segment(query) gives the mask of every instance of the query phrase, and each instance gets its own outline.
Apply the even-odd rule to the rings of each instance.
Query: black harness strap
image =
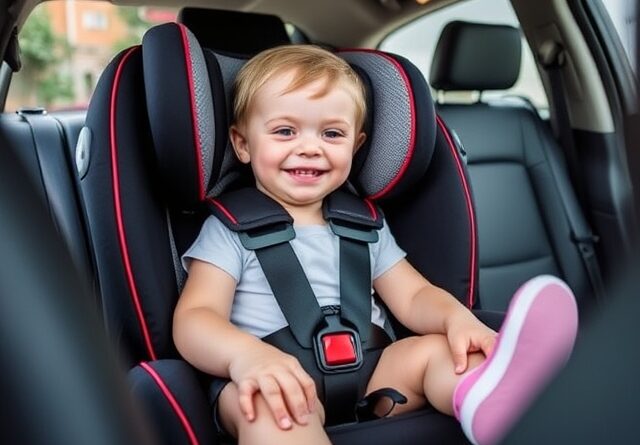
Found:
[[[323,215],[333,231],[339,238],[340,307],[326,314],[321,309],[305,273],[289,241],[295,237],[291,217],[279,204],[255,189],[243,189],[212,200],[210,208],[229,229],[238,233],[244,248],[254,251],[275,298],[288,323],[291,334],[302,348],[313,349],[318,354],[318,339],[326,330],[333,332],[352,329],[359,358],[356,366],[345,370],[327,368],[325,362],[315,364],[321,372],[327,409],[327,424],[355,420],[355,408],[362,395],[362,384],[359,370],[363,362],[362,354],[363,344],[369,349],[381,349],[389,342],[385,335],[371,335],[371,264],[368,244],[378,240],[377,230],[382,227],[382,218],[374,207],[352,194],[341,191],[334,192],[324,200]]]
[[[325,414],[325,424],[331,425],[343,422],[351,422],[356,421],[356,406],[362,397],[359,393],[359,387],[357,379],[357,374],[349,373],[324,375],[325,403],[326,407]]]
[[[299,344],[311,348],[313,335],[320,325],[323,316],[305,273],[288,241],[295,237],[290,216],[277,202],[253,188],[237,190],[210,201],[210,210],[231,230],[237,232],[244,247],[255,252],[275,297]],[[369,244],[378,240],[377,230],[382,227],[382,218],[374,207],[351,193],[339,190],[334,192],[325,199],[323,207],[323,216],[329,223],[332,230],[340,238],[340,276],[341,318],[355,327],[363,344],[368,340],[371,314],[371,292]]]
[[[297,342],[305,348],[312,348],[314,335],[317,328],[324,319],[324,317],[316,298],[300,263],[289,242],[285,242],[254,250],[256,255],[274,295]]]
[[[249,188],[238,190],[209,201],[211,211],[231,230],[238,233],[240,240],[245,248],[254,251],[276,300],[297,342],[305,348],[312,348],[315,331],[324,318],[315,296],[302,267],[289,242],[295,235],[292,225],[293,219],[279,204],[256,189]]]
[[[371,283],[370,258],[368,245],[362,242],[340,237],[339,252],[341,311],[341,317],[354,325],[359,333],[362,342],[366,343],[368,339],[369,329],[371,322]]]
[[[361,199],[350,193],[339,190],[326,197],[323,207],[323,216],[330,224],[331,229],[340,239],[339,251],[341,313],[341,318],[353,324],[360,335],[361,342],[365,343],[368,339],[371,321],[371,270],[369,250],[368,244],[378,241],[378,231],[382,226],[382,218],[372,205],[368,205]]]

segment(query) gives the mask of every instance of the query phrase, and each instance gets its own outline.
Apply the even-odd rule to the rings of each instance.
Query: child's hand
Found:
[[[314,381],[302,368],[297,359],[265,343],[261,342],[254,348],[242,351],[230,364],[229,371],[231,379],[237,384],[238,388],[240,409],[250,423],[256,416],[253,397],[257,392],[261,392],[271,411],[277,424],[283,429],[287,430],[293,426],[292,419],[302,425],[307,424],[309,414],[315,411],[316,400],[317,396]]]
[[[450,317],[447,323],[447,331],[446,333],[454,364],[454,370],[456,374],[461,374],[466,371],[468,362],[468,354],[481,351],[486,357],[492,352],[496,339],[496,332],[489,328],[477,319],[474,315],[469,312],[460,312]]]

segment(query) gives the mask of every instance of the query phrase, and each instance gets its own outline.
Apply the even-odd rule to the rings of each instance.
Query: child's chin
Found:
[[[328,193],[327,194],[321,193],[292,193],[289,197],[289,203],[298,206],[310,206],[315,205],[322,202]]]

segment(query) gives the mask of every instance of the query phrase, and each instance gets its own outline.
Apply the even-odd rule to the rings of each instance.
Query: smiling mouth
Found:
[[[286,169],[287,172],[292,175],[300,177],[307,177],[311,178],[313,177],[317,177],[325,173],[327,171],[315,169],[305,169],[297,168],[295,169]]]

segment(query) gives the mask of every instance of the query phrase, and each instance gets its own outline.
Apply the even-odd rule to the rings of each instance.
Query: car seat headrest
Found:
[[[436,47],[431,67],[429,81],[436,90],[454,90],[469,91],[502,90],[510,88],[517,80],[520,72],[521,56],[521,40],[520,31],[516,28],[511,26],[454,21],[446,25],[442,32]]]
[[[434,108],[429,88],[422,74],[411,62],[399,56],[372,50],[355,50],[338,51],[338,55],[351,64],[364,80],[368,90],[369,99],[367,114],[367,140],[356,155],[350,180],[363,196],[372,199],[391,198],[406,191],[411,184],[426,172],[432,155],[435,142],[436,125]]]
[[[144,78],[151,131],[161,178],[170,203],[185,208],[234,187],[252,176],[247,168],[236,160],[228,138],[228,126],[231,119],[232,87],[236,74],[247,59],[232,57],[201,48],[192,33],[183,25],[170,23],[150,29],[143,39]],[[436,128],[435,113],[428,85],[416,67],[401,57],[370,50],[346,50],[338,53],[361,75],[368,89],[369,104],[366,142],[356,155],[350,182],[365,197],[372,199],[388,199],[408,190],[414,181],[423,176],[427,169],[434,149]]]
[[[160,175],[170,203],[174,204],[182,202],[180,206],[192,207],[205,198],[211,174],[218,169],[213,167],[216,141],[221,139],[220,128],[214,121],[214,99],[209,82],[205,58],[194,36],[183,27],[175,24],[168,24],[152,28],[143,38],[143,69],[149,122]],[[189,179],[185,174],[194,176]]]
[[[273,15],[191,7],[185,7],[179,12],[178,21],[188,27],[197,38],[201,46],[221,52],[252,55],[266,49],[276,46],[291,43],[283,21],[278,17]]]

